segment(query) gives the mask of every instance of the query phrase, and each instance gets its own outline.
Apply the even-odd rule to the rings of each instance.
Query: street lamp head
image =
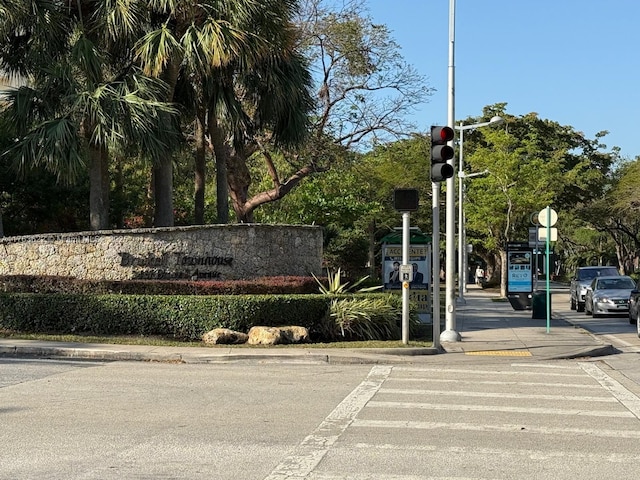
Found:
[[[505,122],[505,120],[501,117],[496,115],[490,119],[489,124],[494,125],[501,124]]]

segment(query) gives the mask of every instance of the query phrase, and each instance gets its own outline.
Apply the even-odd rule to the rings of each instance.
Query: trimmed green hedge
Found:
[[[312,337],[326,331],[331,296],[316,294],[294,295],[224,295],[206,296],[184,295],[84,295],[62,294],[14,294],[0,293],[0,327],[12,331],[48,333],[69,333],[103,335],[135,334],[140,335],[158,335],[185,340],[200,340],[202,334],[214,328],[223,327],[246,332],[254,325],[278,326],[297,325],[308,328]]]

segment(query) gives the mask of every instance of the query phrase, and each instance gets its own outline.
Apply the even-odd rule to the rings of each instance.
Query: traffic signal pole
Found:
[[[448,342],[456,342],[461,340],[461,336],[456,330],[455,289],[455,275],[456,271],[455,258],[455,180],[453,174],[446,180],[446,215],[445,219],[446,237],[445,296],[445,330],[440,337],[441,341]],[[449,55],[448,78],[448,125],[453,131],[455,120],[454,98],[455,86],[455,63],[454,59],[455,47],[455,0],[450,0],[449,17]],[[453,154],[449,160],[453,173],[454,167]],[[453,138],[450,138],[450,145],[453,150]]]

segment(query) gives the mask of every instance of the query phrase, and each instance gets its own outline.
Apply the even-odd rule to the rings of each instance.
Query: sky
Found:
[[[455,83],[454,108],[456,124],[462,119],[481,116],[484,106],[506,102],[506,113],[516,116],[536,112],[539,117],[572,127],[590,139],[603,129],[610,133],[601,140],[608,148],[619,147],[623,157],[630,159],[640,156],[640,0],[455,0]],[[366,0],[372,20],[389,28],[392,38],[401,46],[401,54],[436,91],[411,118],[419,131],[427,131],[431,125],[447,124],[448,112],[448,85],[450,0]]]

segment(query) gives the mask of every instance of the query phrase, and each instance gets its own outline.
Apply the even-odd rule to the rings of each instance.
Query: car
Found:
[[[619,275],[617,268],[613,266],[587,266],[585,267],[579,267],[571,281],[570,288],[570,309],[579,311],[580,312],[584,310],[586,289],[593,279],[599,276],[608,276]]]
[[[631,277],[624,275],[617,275],[613,276],[599,276],[593,279],[591,283],[587,288],[585,296],[585,314],[597,317],[605,315],[620,314],[628,314],[629,310],[629,299],[631,291],[636,288],[636,283]]]
[[[629,301],[629,323],[637,325],[637,329],[638,337],[640,337],[640,282],[638,282],[635,288],[630,292]]]

